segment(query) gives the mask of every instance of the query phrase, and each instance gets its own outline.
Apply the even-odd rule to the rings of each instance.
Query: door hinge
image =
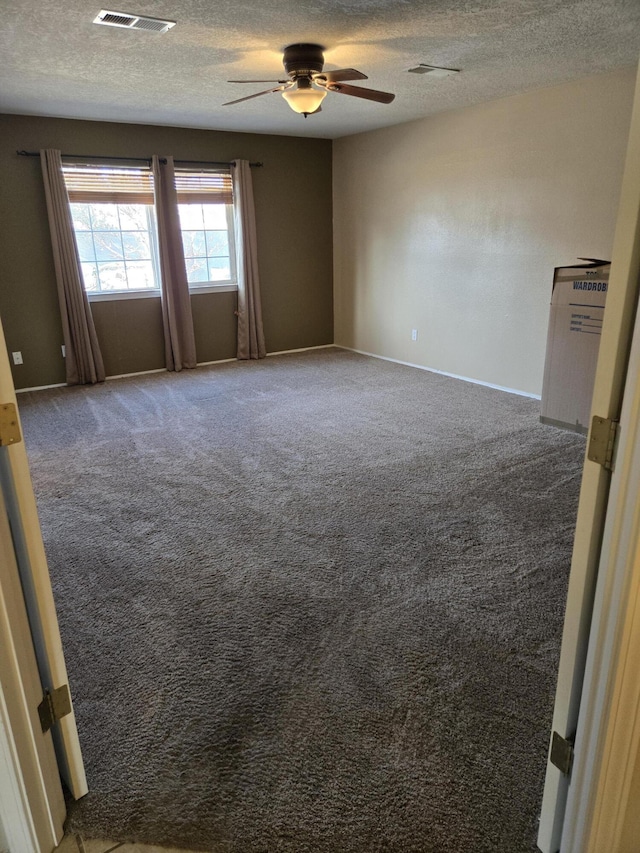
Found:
[[[574,753],[574,741],[570,738],[564,738],[554,730],[552,737],[550,755],[550,760],[565,776],[570,776]]]
[[[602,465],[606,470],[613,471],[618,437],[620,431],[618,421],[597,416],[593,416],[589,438],[588,459]]]
[[[48,732],[56,722],[71,712],[71,700],[68,685],[65,684],[53,690],[46,690],[42,701],[38,707],[38,712],[43,733]]]
[[[4,446],[14,444],[22,440],[15,404],[11,403],[0,404],[0,446]]]

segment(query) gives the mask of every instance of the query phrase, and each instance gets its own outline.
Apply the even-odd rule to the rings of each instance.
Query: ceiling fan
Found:
[[[366,75],[352,68],[329,71],[323,71],[324,63],[323,47],[315,44],[300,43],[290,45],[284,49],[283,64],[289,79],[277,80],[230,80],[229,83],[278,83],[276,87],[228,102],[224,105],[231,105],[267,94],[280,92],[293,110],[305,116],[319,112],[323,101],[328,91],[349,95],[381,103],[387,104],[394,100],[395,94],[349,85],[346,81],[369,79]]]

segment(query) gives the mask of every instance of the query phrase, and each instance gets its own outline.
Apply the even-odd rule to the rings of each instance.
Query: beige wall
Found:
[[[411,123],[337,140],[334,144],[334,279],[335,339],[338,344],[534,394],[541,390],[553,267],[571,263],[579,256],[610,258],[636,71],[628,69],[436,116]],[[429,82],[424,85],[455,85],[455,81]],[[411,329],[418,329],[418,341],[411,342]]]
[[[25,364],[12,368],[17,388],[63,382],[62,337],[39,159],[16,156],[16,149],[60,148],[63,153],[146,157],[153,153],[172,154],[178,159],[229,160],[239,158],[264,162],[264,168],[253,170],[265,334],[268,352],[326,344],[333,341],[331,142],[326,140],[34,117],[0,115],[0,309],[9,351],[21,350]],[[165,366],[159,298],[91,303],[108,375],[148,370]],[[198,361],[235,357],[235,293],[212,293],[192,296]]]

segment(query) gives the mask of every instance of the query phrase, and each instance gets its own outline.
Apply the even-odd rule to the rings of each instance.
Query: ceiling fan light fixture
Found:
[[[224,106],[236,104],[269,94],[280,92],[293,111],[306,117],[319,112],[327,91],[360,98],[382,104],[390,104],[396,96],[391,93],[349,84],[345,81],[366,80],[367,76],[356,69],[350,68],[323,71],[324,65],[323,49],[320,45],[308,43],[291,44],[283,50],[283,65],[289,80],[230,80],[229,83],[278,83],[276,87],[227,102]]]
[[[294,111],[305,116],[314,112],[319,108],[327,93],[327,90],[314,87],[307,81],[300,85],[303,81],[299,80],[295,87],[289,88],[282,92],[283,97]]]

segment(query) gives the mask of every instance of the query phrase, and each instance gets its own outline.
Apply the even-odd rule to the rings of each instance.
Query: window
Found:
[[[206,287],[222,283],[236,283],[231,173],[227,171],[188,171],[176,169],[176,188],[188,282],[191,289]]]
[[[161,289],[152,177],[149,168],[65,164],[63,171],[67,187],[85,290],[92,299],[120,297],[126,295],[157,295]],[[233,221],[232,186],[230,172],[175,171],[178,206],[188,283],[191,290],[215,289],[225,285],[236,286]]]
[[[149,168],[131,167],[117,167],[102,165],[64,164],[63,171],[68,194],[85,289],[90,296],[96,297],[102,294],[142,293],[158,293],[160,288],[152,180]]]
[[[160,281],[157,266],[157,252],[155,248],[155,221],[152,205],[105,203],[70,203],[85,288],[89,294],[119,291],[158,290]]]

